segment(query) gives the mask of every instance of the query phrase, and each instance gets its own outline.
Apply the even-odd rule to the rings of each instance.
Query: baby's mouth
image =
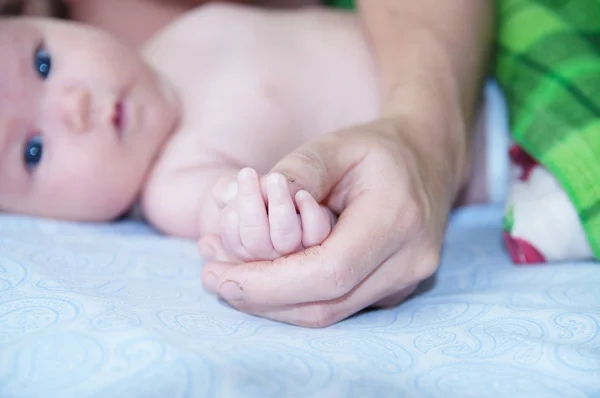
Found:
[[[113,125],[118,136],[121,138],[123,134],[124,118],[125,120],[123,101],[121,98],[115,104],[113,112],[112,121]]]

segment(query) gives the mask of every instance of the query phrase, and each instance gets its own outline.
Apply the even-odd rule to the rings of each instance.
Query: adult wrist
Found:
[[[409,36],[405,37],[404,43],[399,51],[401,55],[395,63],[396,72],[394,76],[382,79],[382,104],[381,117],[398,121],[393,124],[398,126],[396,133],[404,135],[411,135],[410,139],[417,143],[447,183],[448,194],[454,199],[468,180],[471,136],[475,101],[464,107],[465,88],[451,64],[447,49],[443,49],[435,37],[427,31],[414,29]],[[409,124],[408,128],[401,128],[405,124]]]

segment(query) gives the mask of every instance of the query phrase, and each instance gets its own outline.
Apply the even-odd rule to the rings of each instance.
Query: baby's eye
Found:
[[[24,164],[28,170],[32,170],[36,168],[39,164],[42,159],[43,149],[43,144],[42,140],[40,136],[36,136],[28,140],[25,145],[24,152]]]
[[[36,72],[41,78],[45,80],[49,75],[51,71],[51,58],[50,54],[47,50],[44,45],[40,45],[36,50],[34,57],[34,65]]]

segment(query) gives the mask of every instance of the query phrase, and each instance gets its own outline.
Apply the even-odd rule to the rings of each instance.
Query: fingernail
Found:
[[[276,187],[285,186],[287,181],[286,180],[284,176],[278,173],[273,173],[268,176],[268,184],[274,187]]]
[[[241,169],[238,175],[238,180],[243,179],[248,179],[253,178],[256,174],[255,170],[251,168],[245,168]]]
[[[296,200],[301,201],[305,201],[309,199],[310,199],[311,195],[306,191],[305,190],[301,190],[296,193]]]
[[[219,293],[225,300],[230,301],[242,301],[242,291],[239,285],[235,282],[231,281],[227,281],[220,286]]]
[[[287,188],[287,183],[284,177],[280,174],[270,174],[267,180],[267,191],[272,200],[279,201],[286,200],[289,195],[289,191]]]
[[[236,197],[238,189],[238,185],[237,182],[233,181],[232,182],[228,184],[225,194],[224,199],[225,203],[229,203]]]

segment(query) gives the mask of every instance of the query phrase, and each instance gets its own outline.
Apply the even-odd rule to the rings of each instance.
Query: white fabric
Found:
[[[503,398],[557,397],[576,398],[600,396],[600,266],[592,263],[568,264],[519,268],[511,264],[500,240],[502,209],[486,207],[463,209],[453,217],[445,244],[443,263],[436,278],[424,284],[417,295],[396,309],[368,312],[323,330],[304,329],[260,319],[235,311],[202,291],[199,278],[202,261],[197,257],[195,244],[158,236],[141,224],[130,222],[101,226],[79,225],[0,215],[0,397],[291,397],[486,397]]]
[[[485,118],[485,125],[484,129],[486,136],[486,168],[487,174],[486,179],[489,202],[495,204],[503,204],[507,198],[508,192],[510,173],[510,168],[509,151],[511,143],[508,113],[507,107],[503,93],[498,83],[494,80],[491,80],[486,84],[484,92],[485,98],[484,104]]]

